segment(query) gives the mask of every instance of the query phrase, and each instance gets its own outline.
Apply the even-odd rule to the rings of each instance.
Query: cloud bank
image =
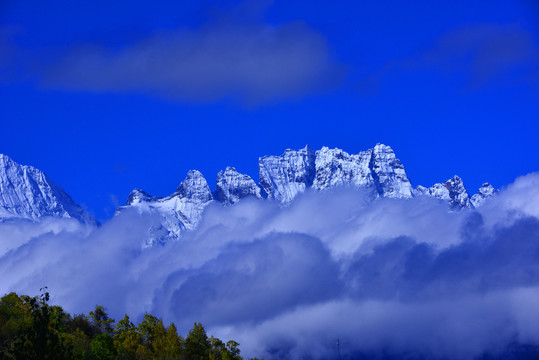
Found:
[[[260,22],[240,23],[221,22],[204,25],[199,28],[159,32],[133,43],[127,44],[119,48],[110,48],[97,44],[89,44],[68,52],[60,60],[43,70],[45,86],[101,92],[132,92],[147,93],[186,101],[203,102],[231,98],[250,104],[301,96],[333,87],[342,79],[343,67],[332,59],[326,40],[317,32],[301,22],[273,25]]]
[[[361,193],[347,189],[303,194],[290,207],[282,208],[270,201],[243,200],[235,206],[226,208],[216,204],[207,208],[199,228],[164,246],[142,249],[149,227],[160,220],[126,211],[97,229],[85,229],[48,219],[47,226],[25,222],[0,224],[0,271],[3,275],[0,290],[34,294],[43,286],[48,286],[55,302],[62,303],[69,312],[89,311],[95,304],[104,304],[116,320],[126,314],[139,319],[146,311],[176,323],[184,335],[195,321],[203,322],[209,332],[221,338],[239,340],[244,355],[268,358],[332,358],[337,356],[337,339],[343,358],[448,358],[471,359],[481,356],[504,358],[538,350],[539,343],[539,176],[538,172],[518,179],[479,209],[448,213],[447,205],[429,197],[405,200],[383,199],[368,205]]]

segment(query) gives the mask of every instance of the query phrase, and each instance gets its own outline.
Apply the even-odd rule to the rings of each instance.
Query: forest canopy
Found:
[[[117,322],[109,317],[105,308],[99,304],[87,314],[67,314],[61,306],[49,304],[49,293],[43,288],[40,296],[19,295],[14,292],[4,295],[0,300],[0,358],[17,360],[22,359],[66,360],[70,359],[85,360],[109,360],[154,359],[171,360],[175,359],[190,360],[208,359],[213,360],[241,360],[239,344],[233,340],[225,342],[213,336],[208,336],[202,324],[196,322],[185,338],[179,335],[173,322],[166,327],[161,319],[146,313],[140,323],[135,325],[127,315]]]

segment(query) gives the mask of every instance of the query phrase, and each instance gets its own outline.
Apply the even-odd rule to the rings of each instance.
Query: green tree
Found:
[[[114,346],[113,338],[108,333],[102,333],[95,336],[92,340],[90,344],[90,353],[92,360],[111,360],[115,359],[116,355],[116,350]]]
[[[185,340],[185,351],[187,360],[202,360],[208,359],[210,355],[211,345],[210,341],[207,336],[206,332],[202,324],[195,322],[193,329],[191,329],[188,335]]]
[[[87,337],[91,338],[94,334],[94,330],[90,321],[88,317],[84,314],[77,314],[73,316],[67,314],[65,321],[65,325],[69,332],[73,332],[78,329],[85,333]]]
[[[51,315],[48,303],[49,299],[49,294],[45,288],[41,288],[42,294],[36,297],[20,296],[26,306],[32,314],[32,322],[31,326],[26,332],[22,338],[16,350],[17,356],[28,359],[42,359],[44,360],[60,358],[61,350],[60,339],[56,330],[51,327]]]
[[[114,320],[109,318],[105,308],[97,304],[94,311],[90,311],[89,316],[90,314],[90,322],[95,334],[101,334],[103,333],[111,335],[113,331]]]
[[[240,355],[239,343],[233,340],[229,340],[226,344],[227,351],[230,358],[231,359],[238,360],[242,359]]]
[[[87,359],[90,352],[90,340],[86,334],[79,328],[76,328],[73,332],[69,331],[70,332],[61,333],[60,335],[62,346],[62,358],[65,359],[79,360],[83,360]]]
[[[182,339],[178,336],[176,328],[174,324],[169,325],[169,326],[166,330],[161,320],[157,323],[153,345],[155,359],[163,360],[167,360],[178,359],[182,358]]]

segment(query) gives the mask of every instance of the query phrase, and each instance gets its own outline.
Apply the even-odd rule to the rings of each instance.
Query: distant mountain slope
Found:
[[[33,220],[48,216],[64,218],[72,218],[87,224],[96,224],[95,219],[90,215],[80,206],[74,203],[70,196],[59,186],[55,183],[43,172],[31,166],[21,165],[15,162],[6,155],[0,154],[0,220],[20,218]]]

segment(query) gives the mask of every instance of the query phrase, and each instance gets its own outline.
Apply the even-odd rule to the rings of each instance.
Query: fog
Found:
[[[537,172],[520,178],[478,209],[449,212],[447,204],[425,197],[404,200],[384,199],[369,203],[361,192],[348,189],[304,193],[286,208],[267,200],[245,199],[233,207],[209,205],[197,230],[184,233],[180,241],[143,249],[150,226],[160,219],[127,210],[98,228],[87,228],[66,220],[45,219],[39,223],[13,221],[0,224],[0,290],[35,295],[46,285],[51,293],[51,302],[60,304],[69,312],[88,312],[97,304],[103,304],[115,320],[127,315],[139,320],[146,311],[176,324],[184,336],[195,321],[202,322],[209,334],[238,341],[243,355],[270,358],[337,358],[337,340],[343,358],[374,357],[413,357],[470,359],[486,354],[501,356],[514,344],[539,345],[539,176]]]

